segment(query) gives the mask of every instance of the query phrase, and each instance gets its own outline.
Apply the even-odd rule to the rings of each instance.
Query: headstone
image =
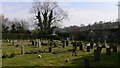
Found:
[[[95,48],[99,47],[99,43],[97,41],[95,46],[97,47]]]
[[[25,55],[24,54],[24,46],[22,44],[21,49],[21,54]]]
[[[84,48],[82,42],[80,42],[79,46],[79,50],[81,50],[81,52]]]
[[[93,49],[93,44],[94,44],[92,40],[90,43],[90,48]]]
[[[72,56],[78,56],[76,54],[77,46],[76,42],[74,42],[73,45],[73,49]]]
[[[54,41],[54,47],[57,47],[56,43]]]
[[[87,46],[87,52],[90,52],[90,46]]]
[[[50,41],[50,46],[52,46],[52,41]]]
[[[117,45],[114,45],[113,48],[113,52],[117,52]]]
[[[34,41],[32,39],[32,44],[34,47]]]
[[[106,53],[107,55],[111,55],[111,49],[110,48],[106,48]]]
[[[107,44],[106,45],[106,40],[104,40],[104,42],[102,46],[104,48],[106,48]]]
[[[94,61],[100,61],[100,52],[99,54],[98,50],[94,50]]]
[[[42,46],[40,45],[41,43],[40,44],[40,39],[38,39],[37,46],[38,48]]]
[[[102,47],[97,47],[97,50],[100,54],[102,50]]]
[[[65,41],[63,39],[62,43],[62,47],[65,48]]]
[[[66,42],[66,46],[70,45],[69,44],[68,39]]]
[[[89,59],[85,59],[84,58],[85,68],[90,68],[90,63]]]
[[[52,52],[52,47],[49,47],[49,52]]]

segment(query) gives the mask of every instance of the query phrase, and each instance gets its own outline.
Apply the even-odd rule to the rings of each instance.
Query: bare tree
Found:
[[[36,19],[34,20],[37,20],[37,25],[40,30],[40,32],[44,33],[45,34],[52,34],[53,30],[57,27],[57,24],[61,22],[65,19],[67,18],[67,12],[62,9],[58,6],[57,2],[51,2],[49,1],[45,2],[47,1],[42,2],[38,1],[40,2],[37,1],[34,1],[33,4],[31,11],[35,16]]]

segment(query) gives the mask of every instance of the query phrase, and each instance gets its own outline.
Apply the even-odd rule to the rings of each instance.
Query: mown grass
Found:
[[[77,56],[72,56],[72,52],[66,52],[58,54],[46,53],[34,54],[16,55],[15,57],[11,58],[6,58],[2,59],[2,66],[84,66],[84,59],[87,58],[89,59],[91,63],[89,64],[92,66],[118,66],[120,60],[119,57],[120,59],[120,47],[118,47],[118,51],[119,51],[118,53],[113,53],[113,51],[111,56],[107,56],[105,53],[105,49],[102,50],[101,58],[100,62],[95,62],[94,59],[93,55],[94,49],[92,49],[90,53],[86,52],[86,48],[84,51],[79,51],[77,48]],[[13,44],[9,43],[4,43],[3,41],[2,46],[2,52],[5,53],[11,53],[16,52],[20,53],[20,45],[19,47],[11,46],[9,46]],[[31,46],[31,42],[27,41],[23,42],[25,41],[21,42],[17,42],[17,44],[22,45],[24,45],[25,49],[25,52],[31,50],[40,50],[38,49],[42,50],[48,48],[48,46],[43,46],[40,48],[35,47]],[[72,49],[72,46],[70,45],[68,46],[64,48],[63,48],[59,46],[55,48],[53,48],[53,51],[58,50],[65,50]],[[69,59],[70,61],[67,63],[66,64],[65,59]],[[39,55],[43,56],[40,58],[38,58],[38,54]],[[15,44],[16,46],[16,43]]]

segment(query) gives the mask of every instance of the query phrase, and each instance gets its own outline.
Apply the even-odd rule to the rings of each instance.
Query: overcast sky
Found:
[[[65,10],[69,12],[68,13],[69,19],[65,21],[63,21],[62,25],[63,27],[68,26],[70,26],[75,25],[80,26],[80,24],[84,24],[86,25],[90,23],[91,24],[92,24],[97,21],[113,21],[113,20],[115,21],[118,17],[118,7],[116,5],[118,1],[114,1],[110,0],[112,1],[100,2],[96,2],[98,1],[94,2],[94,1],[89,2],[85,1],[87,2],[70,2],[72,1],[64,2],[58,2],[59,6]],[[31,16],[30,9],[32,5],[31,2],[24,1],[18,2],[13,1],[12,3],[12,1],[10,2],[6,0],[5,3],[3,0],[2,5],[2,13],[0,10],[0,14],[4,14],[7,17],[11,19],[18,18],[22,19],[21,18],[28,20],[32,17]]]

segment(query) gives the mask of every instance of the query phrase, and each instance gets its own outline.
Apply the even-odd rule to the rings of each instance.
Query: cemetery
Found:
[[[80,26],[75,25],[71,26],[64,27],[60,27],[61,23],[62,22],[66,19],[68,19],[68,13],[60,7],[58,3],[56,2],[39,2],[35,1],[29,6],[32,6],[30,10],[30,13],[34,15],[31,17],[35,19],[29,19],[29,21],[23,19],[19,19],[11,20],[5,16],[4,15],[0,15],[0,22],[2,25],[2,35],[0,35],[2,43],[0,48],[2,52],[0,56],[2,59],[2,68],[8,68],[10,67],[15,68],[19,67],[22,68],[26,67],[39,68],[57,67],[59,68],[63,67],[74,68],[74,67],[81,68],[98,68],[96,67],[104,68],[102,67],[109,68],[119,68],[120,56],[120,21],[112,21],[108,22],[104,21],[94,22],[96,23],[92,24],[85,25],[80,22],[79,24]],[[77,19],[77,15],[79,16],[81,15],[75,14]],[[20,4],[18,3],[11,3],[14,4]],[[22,9],[23,7],[25,4],[23,4]],[[27,4],[29,5],[30,4],[26,3]],[[83,13],[78,13],[81,14]]]
[[[33,45],[33,41],[27,40],[17,40],[14,44],[10,42],[3,42],[2,45],[2,50],[3,54],[2,59],[3,66],[47,66],[45,65],[50,66],[83,66],[83,67],[87,65],[88,66],[107,66],[105,65],[112,66],[117,66],[119,65],[118,62],[120,54],[120,46],[114,47],[114,46],[110,48],[108,43],[106,48],[98,46],[97,49],[95,43],[93,44],[93,48],[91,48],[88,45],[90,45],[89,42],[83,42],[82,41],[82,45],[80,41],[73,42],[69,40],[69,43],[66,44],[68,44],[67,47],[65,42],[62,43],[60,40],[55,40],[52,42],[51,42],[52,44],[49,43],[48,40],[38,40],[37,44]],[[45,41],[47,45],[40,45],[41,41]],[[54,44],[52,43],[56,43],[56,47]],[[85,45],[87,43],[89,44]],[[72,42],[73,44],[70,43]],[[35,41],[34,43],[36,43]],[[99,45],[101,45],[100,43]]]

